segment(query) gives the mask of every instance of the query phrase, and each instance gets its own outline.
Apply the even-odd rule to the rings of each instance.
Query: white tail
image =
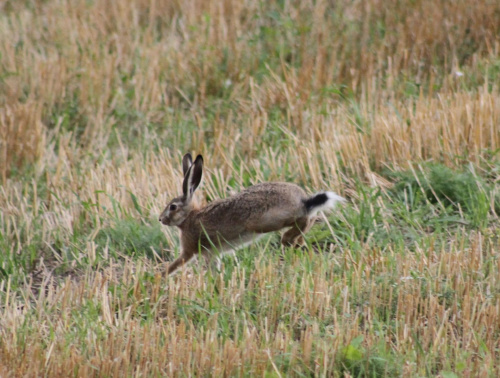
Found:
[[[322,192],[317,193],[309,198],[305,202],[306,207],[309,214],[314,215],[318,212],[330,210],[334,209],[338,202],[339,203],[346,202],[346,199],[330,191]]]

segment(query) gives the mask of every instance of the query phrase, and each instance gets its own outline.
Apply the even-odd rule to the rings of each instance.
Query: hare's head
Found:
[[[192,201],[194,192],[201,182],[203,165],[203,157],[199,154],[193,163],[191,154],[187,153],[183,158],[182,164],[184,176],[183,185],[183,193],[182,195],[171,200],[159,217],[159,221],[165,225],[172,226],[178,226],[182,224],[193,209]]]

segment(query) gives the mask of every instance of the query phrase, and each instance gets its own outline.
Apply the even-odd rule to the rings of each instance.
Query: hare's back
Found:
[[[238,233],[249,232],[271,232],[293,225],[297,219],[306,215],[304,201],[306,195],[303,189],[296,185],[288,183],[263,183],[252,186],[237,194],[226,199],[213,202],[203,209],[200,219],[206,228],[210,222],[210,228]]]
[[[294,184],[277,182],[275,183],[262,183],[251,186],[234,196],[229,198],[235,208],[245,208],[248,213],[257,214],[262,214],[267,212],[272,209],[281,209],[295,212],[300,209],[304,209],[304,201],[307,197],[303,189]]]

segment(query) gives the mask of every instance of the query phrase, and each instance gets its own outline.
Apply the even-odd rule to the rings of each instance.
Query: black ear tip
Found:
[[[187,159],[192,160],[192,157],[191,152],[190,154],[189,152],[185,154],[183,158],[183,159]]]
[[[203,164],[203,159],[202,155],[197,155],[195,162],[197,161],[201,161]]]

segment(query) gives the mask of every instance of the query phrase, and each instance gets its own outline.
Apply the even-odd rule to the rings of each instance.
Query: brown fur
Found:
[[[161,215],[160,220],[163,224],[180,227],[182,253],[168,268],[169,274],[192,259],[196,254],[201,253],[209,263],[217,253],[223,253],[249,242],[264,233],[278,231],[284,228],[291,228],[282,236],[282,243],[287,246],[303,243],[302,235],[310,229],[314,223],[315,217],[308,213],[304,203],[308,197],[302,188],[294,184],[277,182],[273,183],[263,183],[252,186],[231,197],[214,201],[199,210],[192,205],[192,194],[201,180],[201,172],[203,160],[200,155],[189,169],[185,170],[185,162],[190,160],[190,155],[183,158],[184,166],[184,189],[184,195],[171,200]],[[177,207],[172,211],[171,205]]]

